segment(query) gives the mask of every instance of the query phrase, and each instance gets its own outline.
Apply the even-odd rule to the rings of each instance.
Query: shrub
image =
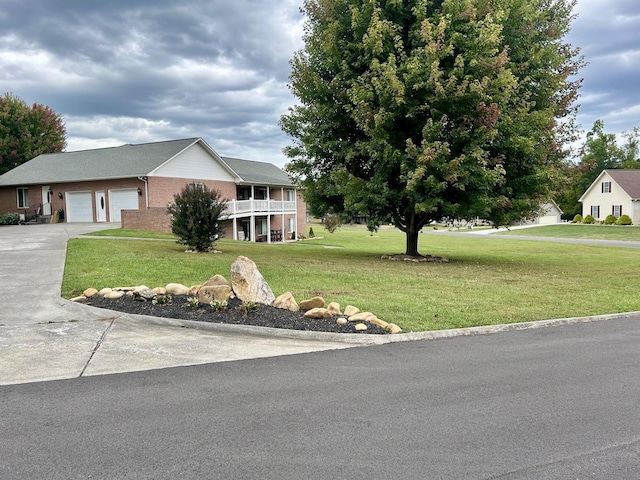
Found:
[[[198,307],[199,305],[199,301],[198,297],[187,297],[187,304],[190,308],[194,309]]]
[[[0,225],[18,225],[20,222],[20,218],[19,214],[15,213],[6,213],[8,214],[1,215],[0,218]]]
[[[211,307],[214,312],[219,312],[227,310],[228,304],[228,302],[223,300],[213,300],[209,303]]]
[[[617,217],[612,214],[609,214],[605,219],[604,223],[607,225],[612,225],[616,224],[617,220]]]
[[[248,301],[249,302],[244,302],[240,305],[237,308],[243,316],[245,316],[258,310],[259,306],[257,303]]]
[[[220,199],[220,193],[216,190],[210,190],[204,185],[187,185],[182,191],[174,196],[174,203],[168,207],[168,213],[172,215],[172,233],[179,237],[179,242],[185,245],[190,249],[199,252],[204,252],[212,250],[216,241],[221,235],[222,230],[220,217],[226,212],[226,201]]]
[[[170,304],[172,301],[172,297],[169,293],[164,295],[157,295],[151,302],[155,305],[163,305]]]
[[[582,216],[580,214],[576,214],[573,219],[572,222],[573,223],[581,223],[583,220]]]
[[[309,238],[314,238],[315,236],[314,232],[312,227],[310,227],[309,232]]]
[[[339,215],[331,213],[324,216],[322,222],[322,223],[327,231],[332,234],[338,229],[336,228],[341,227],[342,221]]]
[[[622,214],[618,219],[616,223],[618,225],[632,225],[632,221],[630,217],[626,214]]]
[[[585,216],[583,220],[583,223],[588,224],[593,224],[595,223],[595,219],[592,215],[588,214],[590,215]]]

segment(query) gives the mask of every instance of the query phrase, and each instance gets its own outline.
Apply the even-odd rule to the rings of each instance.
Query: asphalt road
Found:
[[[468,337],[401,343],[288,356],[0,387],[0,478],[5,479],[171,479],[182,478],[241,479],[608,479],[640,479],[640,317],[627,318]]]

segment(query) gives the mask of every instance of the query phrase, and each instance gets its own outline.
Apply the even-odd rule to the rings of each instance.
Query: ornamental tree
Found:
[[[0,100],[0,174],[5,173],[15,167],[41,154],[62,152],[66,146],[66,128],[62,117],[55,113],[50,107],[35,103],[30,106],[24,101],[7,92]]]
[[[579,83],[569,81],[581,64],[576,51],[561,42],[570,22],[573,1],[561,0],[305,0],[303,10],[306,15],[304,46],[291,61],[290,87],[300,102],[281,118],[281,127],[295,142],[284,151],[291,160],[286,169],[304,185],[306,199],[316,212],[367,215],[373,229],[387,217],[406,234],[406,255],[418,255],[418,233],[425,224],[434,220],[485,218],[499,224],[534,214],[549,194],[555,166],[565,158],[561,143],[573,132],[571,120],[560,124],[556,120],[573,115],[572,105]]]
[[[223,217],[227,208],[227,202],[221,198],[220,194],[216,189],[210,190],[206,185],[192,184],[184,187],[178,194],[174,195],[174,203],[168,206],[168,212],[172,217],[171,221],[172,233],[179,237],[179,242],[185,245],[190,249],[199,252],[205,252],[213,249],[217,240],[221,237],[223,229]]]

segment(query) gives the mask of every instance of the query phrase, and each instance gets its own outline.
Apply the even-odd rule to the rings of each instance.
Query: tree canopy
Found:
[[[0,174],[5,173],[15,167],[41,154],[61,152],[66,146],[66,128],[62,117],[55,113],[50,107],[34,103],[31,107],[24,101],[7,92],[0,100]]]
[[[572,119],[579,81],[570,81],[583,63],[576,50],[562,41],[571,24],[573,0],[305,0],[303,10],[306,15],[304,46],[291,60],[290,88],[300,102],[281,118],[281,127],[295,142],[284,151],[291,160],[286,169],[304,185],[307,199],[317,212],[367,215],[372,228],[388,217],[407,235],[406,254],[418,256],[418,233],[425,224],[435,220],[484,218],[500,225],[535,214],[549,194],[555,170],[567,155],[562,146],[573,133]]]

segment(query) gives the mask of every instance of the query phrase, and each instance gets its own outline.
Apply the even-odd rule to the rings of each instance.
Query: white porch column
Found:
[[[255,242],[256,241],[255,228],[255,215],[251,215],[250,220],[250,240],[251,242]]]
[[[267,216],[267,243],[271,243],[271,219],[270,221],[271,216],[268,211]]]
[[[238,239],[237,230],[237,220],[234,215],[233,217],[232,215],[232,230],[233,240],[237,240]]]

